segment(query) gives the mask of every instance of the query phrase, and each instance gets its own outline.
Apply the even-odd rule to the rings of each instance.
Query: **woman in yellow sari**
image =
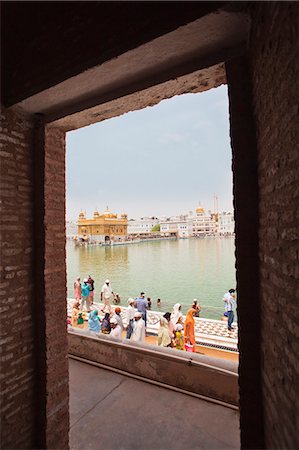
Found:
[[[195,351],[195,342],[194,327],[195,323],[194,319],[194,315],[196,311],[192,308],[187,313],[184,325],[184,338],[185,344],[189,344],[193,346],[193,350],[191,351]]]

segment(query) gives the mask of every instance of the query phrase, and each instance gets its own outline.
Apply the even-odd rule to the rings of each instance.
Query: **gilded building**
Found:
[[[124,239],[127,235],[127,231],[128,221],[126,214],[122,214],[119,218],[117,214],[109,212],[108,207],[107,207],[105,212],[101,214],[96,210],[94,213],[93,218],[86,218],[86,217],[84,212],[80,212],[77,224],[78,228],[78,235],[79,239],[90,240],[99,242],[120,241]]]

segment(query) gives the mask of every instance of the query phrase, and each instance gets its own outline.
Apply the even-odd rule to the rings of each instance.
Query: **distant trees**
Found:
[[[160,232],[160,224],[158,224],[154,226],[151,230],[151,232]]]

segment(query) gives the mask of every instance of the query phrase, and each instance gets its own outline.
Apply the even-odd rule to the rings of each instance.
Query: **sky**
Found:
[[[218,211],[232,211],[232,181],[227,86],[222,86],[202,93],[176,96],[168,100],[164,100],[157,105],[133,112],[67,133],[66,184],[66,220],[76,221],[81,210],[86,211],[87,217],[92,217],[95,210],[104,211],[108,205],[110,211],[121,214],[125,211],[131,219],[147,216],[167,216],[183,214],[195,209],[200,203],[206,210],[214,208],[214,192],[218,195]]]

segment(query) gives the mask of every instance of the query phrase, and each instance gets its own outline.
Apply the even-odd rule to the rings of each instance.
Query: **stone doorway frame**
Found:
[[[259,292],[258,255],[258,204],[257,159],[254,124],[252,116],[250,79],[245,56],[230,60],[225,64],[228,86],[230,117],[230,129],[232,153],[233,182],[236,235],[236,264],[238,299],[239,335],[239,350],[240,354],[239,371],[241,439],[254,439],[252,430],[261,435],[262,420],[260,382],[260,353]],[[66,127],[67,117],[63,119],[49,123],[39,121],[38,132],[43,148],[37,147],[42,160],[39,164],[38,183],[42,188],[39,192],[36,205],[40,205],[36,223],[38,228],[36,231],[43,241],[36,259],[40,262],[36,280],[39,294],[45,298],[43,316],[44,328],[40,331],[49,345],[42,349],[42,354],[46,355],[47,364],[41,360],[41,369],[45,376],[46,383],[41,385],[40,399],[51,398],[53,381],[50,375],[54,366],[61,376],[61,398],[63,398],[60,418],[54,419],[50,412],[51,402],[44,402],[44,416],[50,430],[61,417],[68,418],[68,405],[65,400],[68,396],[67,351],[64,302],[66,297],[66,290],[62,288],[55,304],[55,316],[60,317],[55,327],[50,323],[48,307],[53,291],[58,268],[60,272],[60,279],[66,283],[65,260],[65,174],[65,132],[70,130]],[[140,98],[145,98],[142,90],[131,95],[127,105],[131,108],[137,98],[136,110],[140,108]],[[48,341],[54,332],[60,339],[59,353],[53,353],[53,344]],[[184,77],[185,83],[189,76],[192,84],[194,72]],[[123,104],[123,97],[113,102]],[[55,269],[50,261],[55,255]],[[152,101],[150,97],[145,101],[149,106]],[[114,116],[122,110],[116,108]],[[54,177],[56,183],[54,190],[52,183]],[[51,299],[52,311],[54,306]]]
[[[143,72],[138,71],[138,63],[133,70],[133,78],[122,77],[117,88],[105,88],[93,98],[82,99],[74,105],[57,106],[39,114],[33,114],[43,102],[50,98],[57,99],[63,90],[65,83],[70,91],[80,83],[81,74],[75,77],[23,101],[10,109],[23,117],[24,110],[30,117],[34,131],[33,153],[34,157],[34,234],[35,254],[34,269],[35,303],[37,355],[36,360],[38,379],[36,402],[38,406],[36,442],[43,448],[65,448],[68,444],[68,429],[69,425],[66,308],[65,213],[65,132],[155,104],[162,100],[182,93],[203,91],[227,82],[229,97],[236,236],[236,268],[237,276],[240,362],[239,371],[241,439],[247,446],[262,447],[263,427],[261,386],[259,274],[258,251],[258,200],[257,147],[252,109],[251,78],[245,49],[246,35],[243,42],[230,48],[223,46],[221,39],[211,54],[202,58],[196,58],[192,52],[179,61],[178,65],[173,65],[173,61],[168,61],[155,73],[145,67]],[[133,54],[128,50],[119,59],[113,60],[114,70],[121,73]],[[155,40],[144,45],[155,54],[161,50],[162,57],[167,55]],[[171,38],[171,44],[181,44],[183,29],[179,28]],[[137,51],[137,58],[143,56],[144,52],[140,47]],[[245,23],[241,20],[237,35]],[[57,442],[57,433],[62,439]]]

